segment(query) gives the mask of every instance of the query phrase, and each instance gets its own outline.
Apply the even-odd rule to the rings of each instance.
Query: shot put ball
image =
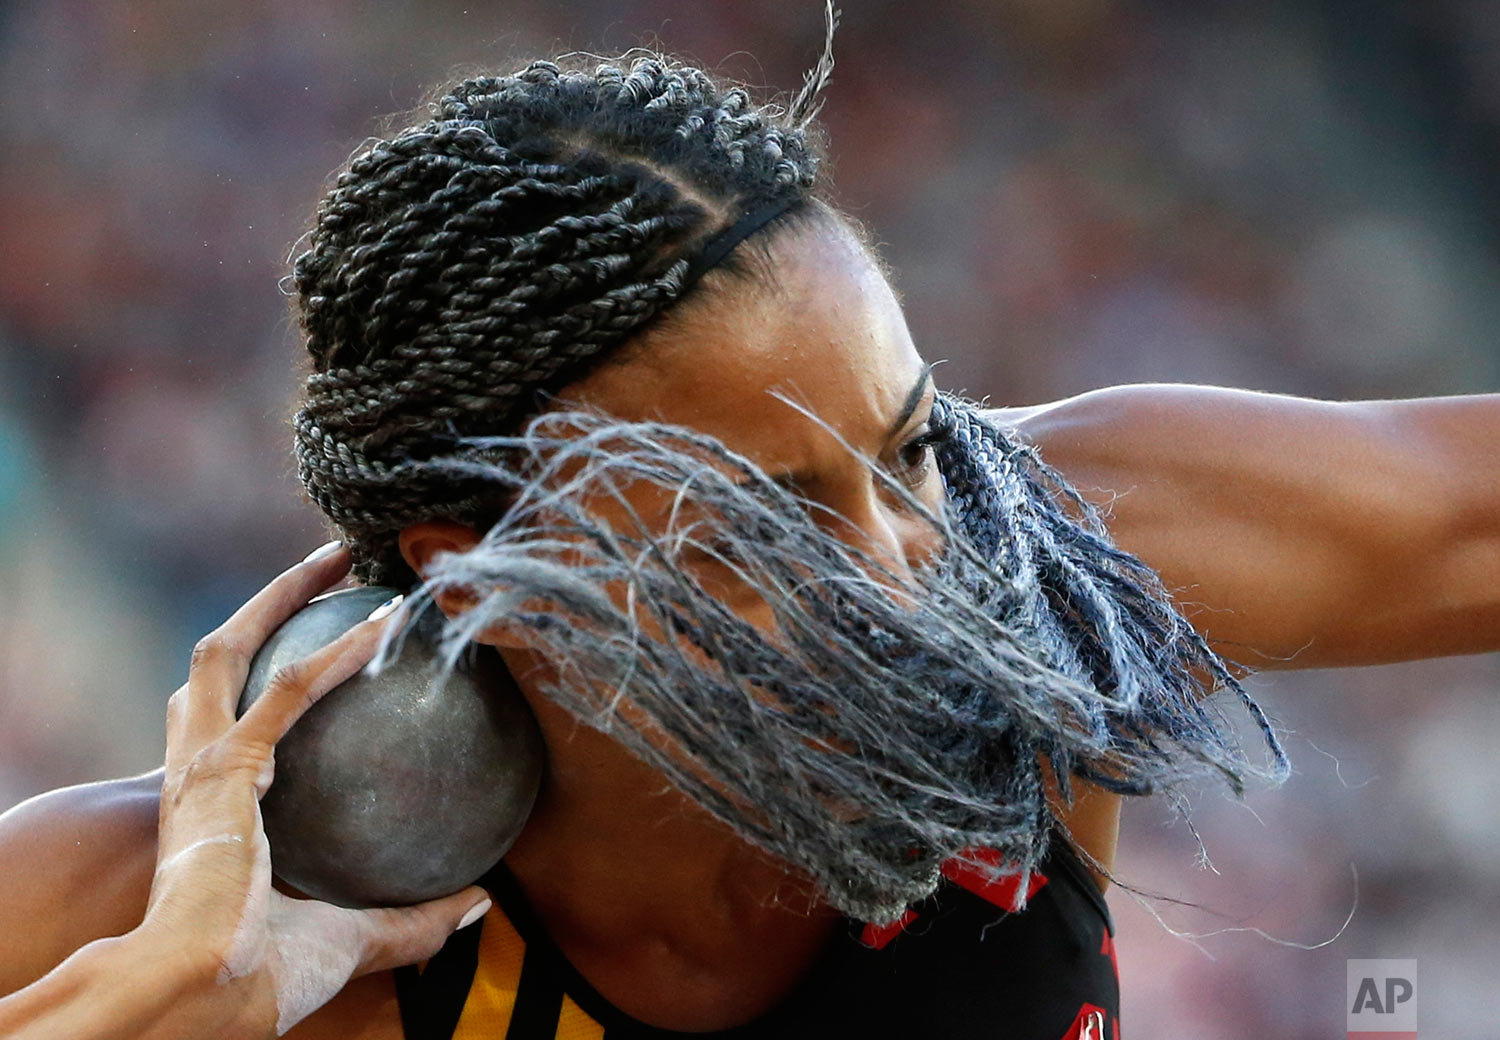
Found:
[[[449,894],[474,882],[505,854],[521,831],[532,808],[542,776],[543,744],[534,716],[495,653],[470,651],[446,681],[439,682],[436,645],[442,614],[433,606],[408,631],[399,655],[377,675],[362,670],[326,694],[296,722],[275,749],[275,779],[260,803],[275,876],[308,896],[348,907],[406,905]],[[254,656],[239,704],[240,715],[261,695],[278,670],[334,640],[399,591],[379,586],[345,589],[315,600],[280,626]]]

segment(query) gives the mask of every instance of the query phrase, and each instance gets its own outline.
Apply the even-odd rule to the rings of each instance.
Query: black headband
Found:
[[[688,269],[683,278],[679,295],[686,292],[708,271],[720,263],[741,242],[778,217],[802,204],[803,198],[795,195],[765,203],[747,212],[733,224],[707,241],[692,257]]]

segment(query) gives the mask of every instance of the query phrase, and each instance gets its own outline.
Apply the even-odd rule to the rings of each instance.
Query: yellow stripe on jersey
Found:
[[[490,1040],[504,1036],[515,1004],[525,947],[525,942],[496,905],[485,916],[482,928],[478,960],[473,980],[452,1040]]]
[[[481,934],[478,962],[463,1010],[453,1035],[453,1040],[502,1040],[509,1026],[516,1001],[525,949],[525,942],[499,907],[495,906],[485,916]],[[564,996],[555,1040],[603,1040],[603,1027],[583,1011],[571,998]]]
[[[587,1014],[569,997],[564,994],[556,1040],[602,1040],[604,1033],[603,1026]]]

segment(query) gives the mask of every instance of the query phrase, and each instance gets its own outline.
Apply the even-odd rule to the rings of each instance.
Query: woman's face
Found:
[[[931,523],[901,503],[854,452],[862,453],[935,514],[942,510],[943,486],[926,436],[935,393],[928,368],[915,349],[897,298],[880,268],[851,231],[821,213],[812,220],[775,233],[770,242],[770,277],[726,279],[724,272],[709,272],[704,289],[594,372],[559,391],[553,411],[585,407],[628,422],[665,422],[710,435],[810,502],[813,520],[902,579],[937,552],[942,539]],[[706,592],[767,633],[775,628],[766,591],[742,581],[739,570],[707,553],[678,559]],[[588,495],[581,503],[589,514],[628,535],[639,517],[653,535],[667,534],[674,496],[641,480],[619,495]],[[478,532],[448,521],[425,521],[404,530],[401,549],[414,569],[423,575],[434,551],[468,551],[478,540]],[[481,641],[517,651],[529,648],[529,633],[498,623],[476,637]],[[436,595],[448,616],[463,612],[475,601],[452,587]],[[627,590],[610,585],[609,592],[620,603]]]
[[[660,421],[688,427],[716,438],[816,505],[820,523],[899,574],[928,557],[937,545],[933,527],[900,503],[848,449],[865,453],[934,512],[940,508],[942,488],[930,447],[924,441],[935,392],[927,368],[914,346],[895,294],[876,262],[848,229],[822,215],[809,222],[777,233],[771,244],[773,279],[738,279],[689,301],[623,355],[563,390],[559,407],[585,405],[629,421]],[[633,503],[647,517],[665,507],[639,501]]]

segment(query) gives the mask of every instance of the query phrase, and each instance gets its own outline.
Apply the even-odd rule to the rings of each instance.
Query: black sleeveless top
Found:
[[[771,1010],[743,1026],[697,1034],[645,1026],[608,1003],[571,965],[551,941],[509,869],[500,864],[479,882],[494,895],[495,908],[479,922],[455,934],[422,971],[412,966],[395,972],[398,998],[406,1040],[669,1040],[796,1040],[897,1037],[930,1040],[988,1037],[1006,1040],[1120,1040],[1113,922],[1097,885],[1067,844],[1058,838],[1031,878],[1025,910],[1014,911],[1019,878],[1011,875],[990,883],[975,870],[949,865],[936,893],[911,908],[901,923],[883,928],[844,919],[804,978]],[[503,979],[507,959],[515,965]]]

